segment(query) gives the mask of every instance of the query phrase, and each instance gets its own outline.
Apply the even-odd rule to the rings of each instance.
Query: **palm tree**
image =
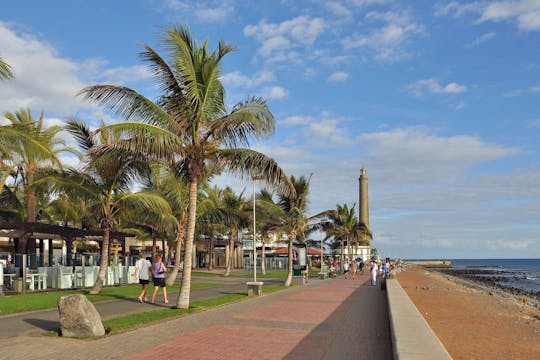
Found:
[[[175,238],[171,243],[170,248],[175,248],[175,260],[174,265],[167,278],[167,286],[172,285],[176,279],[180,267],[182,247],[184,240],[186,231],[187,217],[188,196],[187,184],[185,176],[177,171],[176,166],[170,166],[158,164],[152,167],[152,176],[143,182],[143,189],[159,193],[168,203],[172,211],[175,230]]]
[[[237,195],[233,191],[230,187],[226,187],[224,193],[224,206],[223,211],[226,217],[225,224],[229,230],[228,233],[228,251],[226,251],[226,270],[223,276],[229,276],[233,265],[233,260],[234,246],[238,238],[238,234],[239,230],[248,226],[250,219],[250,213],[247,208],[247,203],[243,196],[244,191]]]
[[[271,234],[280,233],[286,219],[286,214],[279,204],[274,201],[272,193],[264,189],[262,189],[257,196],[257,214],[261,214],[257,218],[258,227],[261,234],[262,245],[261,254],[261,274],[266,274],[265,262],[266,256],[266,244]]]
[[[0,58],[0,80],[4,79],[8,79],[13,78],[13,72],[11,66],[5,62]]]
[[[339,246],[341,259],[341,269],[343,272],[344,252],[344,247],[346,244],[348,251],[349,261],[351,260],[352,246],[354,244],[358,245],[360,240],[358,239],[366,237],[364,235],[371,237],[371,233],[367,227],[363,224],[359,224],[355,211],[355,204],[350,207],[346,204],[341,205],[337,204],[335,209],[325,211],[313,217],[316,218],[324,218],[328,220],[322,225],[322,229],[326,232],[326,237],[334,240],[335,246]]]
[[[274,119],[262,98],[251,98],[235,106],[231,112],[227,112],[224,99],[225,91],[220,81],[221,59],[235,48],[220,42],[216,50],[209,52],[206,40],[202,46],[192,40],[189,30],[185,27],[167,29],[164,43],[170,57],[169,64],[147,45],[141,57],[148,62],[163,92],[155,103],[135,91],[125,87],[109,85],[97,85],[85,88],[81,92],[84,97],[106,106],[125,118],[126,122],[109,126],[122,133],[128,139],[112,146],[140,152],[168,161],[180,160],[181,167],[187,175],[189,182],[188,222],[182,283],[177,306],[184,309],[189,307],[190,298],[192,251],[196,219],[198,186],[209,174],[223,169],[249,177],[263,174],[268,183],[281,187],[284,193],[291,192],[286,176],[276,162],[263,154],[241,146],[249,146],[249,138],[265,138],[272,134],[274,129]]]
[[[45,172],[61,168],[61,164],[57,156],[62,152],[74,152],[72,149],[65,147],[65,141],[59,138],[59,134],[63,129],[59,126],[44,127],[44,115],[42,111],[38,120],[33,118],[30,109],[22,109],[15,113],[5,113],[5,117],[10,121],[9,125],[2,127],[0,134],[6,133],[12,135],[7,138],[13,140],[8,144],[4,143],[6,152],[9,156],[8,160],[11,177],[17,182],[21,182],[24,193],[25,220],[29,222],[36,222],[36,182]],[[14,136],[17,134],[25,136]]]
[[[291,176],[290,181],[296,191],[288,195],[283,194],[279,194],[279,205],[285,213],[285,222],[284,226],[288,234],[288,273],[284,286],[290,286],[292,282],[293,270],[293,245],[297,238],[304,238],[306,229],[308,224],[308,218],[306,215],[308,208],[308,198],[310,181],[312,174],[306,179],[303,175],[299,178]]]
[[[120,214],[130,208],[141,208],[149,212],[165,214],[171,214],[170,206],[157,193],[145,192],[132,193],[129,188],[133,180],[141,179],[149,173],[150,169],[146,159],[119,151],[112,152],[102,156],[96,155],[95,151],[99,146],[120,140],[104,130],[94,133],[82,122],[75,120],[69,120],[65,129],[74,136],[87,156],[83,172],[71,171],[63,178],[58,178],[56,182],[57,186],[71,189],[75,188],[93,198],[94,204],[99,212],[100,226],[103,231],[103,240],[101,248],[101,259],[98,277],[90,293],[95,294],[99,293],[103,285],[108,266],[109,246],[110,233],[114,228]]]

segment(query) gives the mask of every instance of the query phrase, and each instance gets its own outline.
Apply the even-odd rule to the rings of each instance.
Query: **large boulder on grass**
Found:
[[[60,320],[61,336],[74,337],[92,337],[105,335],[105,331],[100,316],[95,307],[84,295],[75,294],[73,295],[62,296],[59,300],[58,305]]]

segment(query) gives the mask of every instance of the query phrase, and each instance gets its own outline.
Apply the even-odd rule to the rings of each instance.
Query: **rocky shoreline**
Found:
[[[540,309],[540,292],[529,291],[507,285],[509,283],[516,280],[518,274],[502,270],[470,268],[472,269],[452,269],[440,268],[438,269],[430,269],[427,271],[436,271],[452,277],[465,285],[491,294],[496,293],[519,298],[520,301],[528,303]]]

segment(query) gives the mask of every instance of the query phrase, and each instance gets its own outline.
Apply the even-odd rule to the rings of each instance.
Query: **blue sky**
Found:
[[[134,1],[49,1],[6,2],[0,15],[0,56],[14,67],[16,80],[0,83],[0,112],[15,111],[22,106],[45,111],[48,123],[58,123],[72,115],[94,124],[116,120],[97,106],[82,102],[75,95],[82,87],[100,82],[127,85],[150,97],[157,95],[149,73],[137,57],[143,42],[161,51],[159,38],[163,27],[186,23],[198,40],[208,39],[212,48],[221,38],[239,49],[226,57],[222,76],[227,92],[227,103],[231,105],[253,94],[266,98],[277,121],[275,136],[253,146],[277,159],[289,174],[298,176],[313,173],[310,210],[311,214],[334,207],[338,203],[357,203],[359,167],[366,166],[369,178],[371,223],[374,234],[373,246],[387,256],[427,258],[465,258],[540,257],[540,155],[538,151],[540,127],[540,0],[472,1],[311,0],[221,1],[146,0]],[[225,175],[215,181],[222,185],[247,186]]]

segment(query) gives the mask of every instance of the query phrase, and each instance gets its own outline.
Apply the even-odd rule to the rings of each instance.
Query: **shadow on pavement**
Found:
[[[315,328],[290,352],[283,358],[288,360],[295,359],[374,359],[378,360],[393,359],[392,345],[387,306],[386,291],[381,291],[380,286],[371,286],[367,282],[360,286],[324,321]],[[331,281],[349,281],[347,280],[337,279]]]
[[[60,327],[60,325],[58,321],[52,321],[48,320],[31,318],[26,318],[28,319],[24,319],[25,322],[33,326],[37,327],[46,331],[59,331]]]

